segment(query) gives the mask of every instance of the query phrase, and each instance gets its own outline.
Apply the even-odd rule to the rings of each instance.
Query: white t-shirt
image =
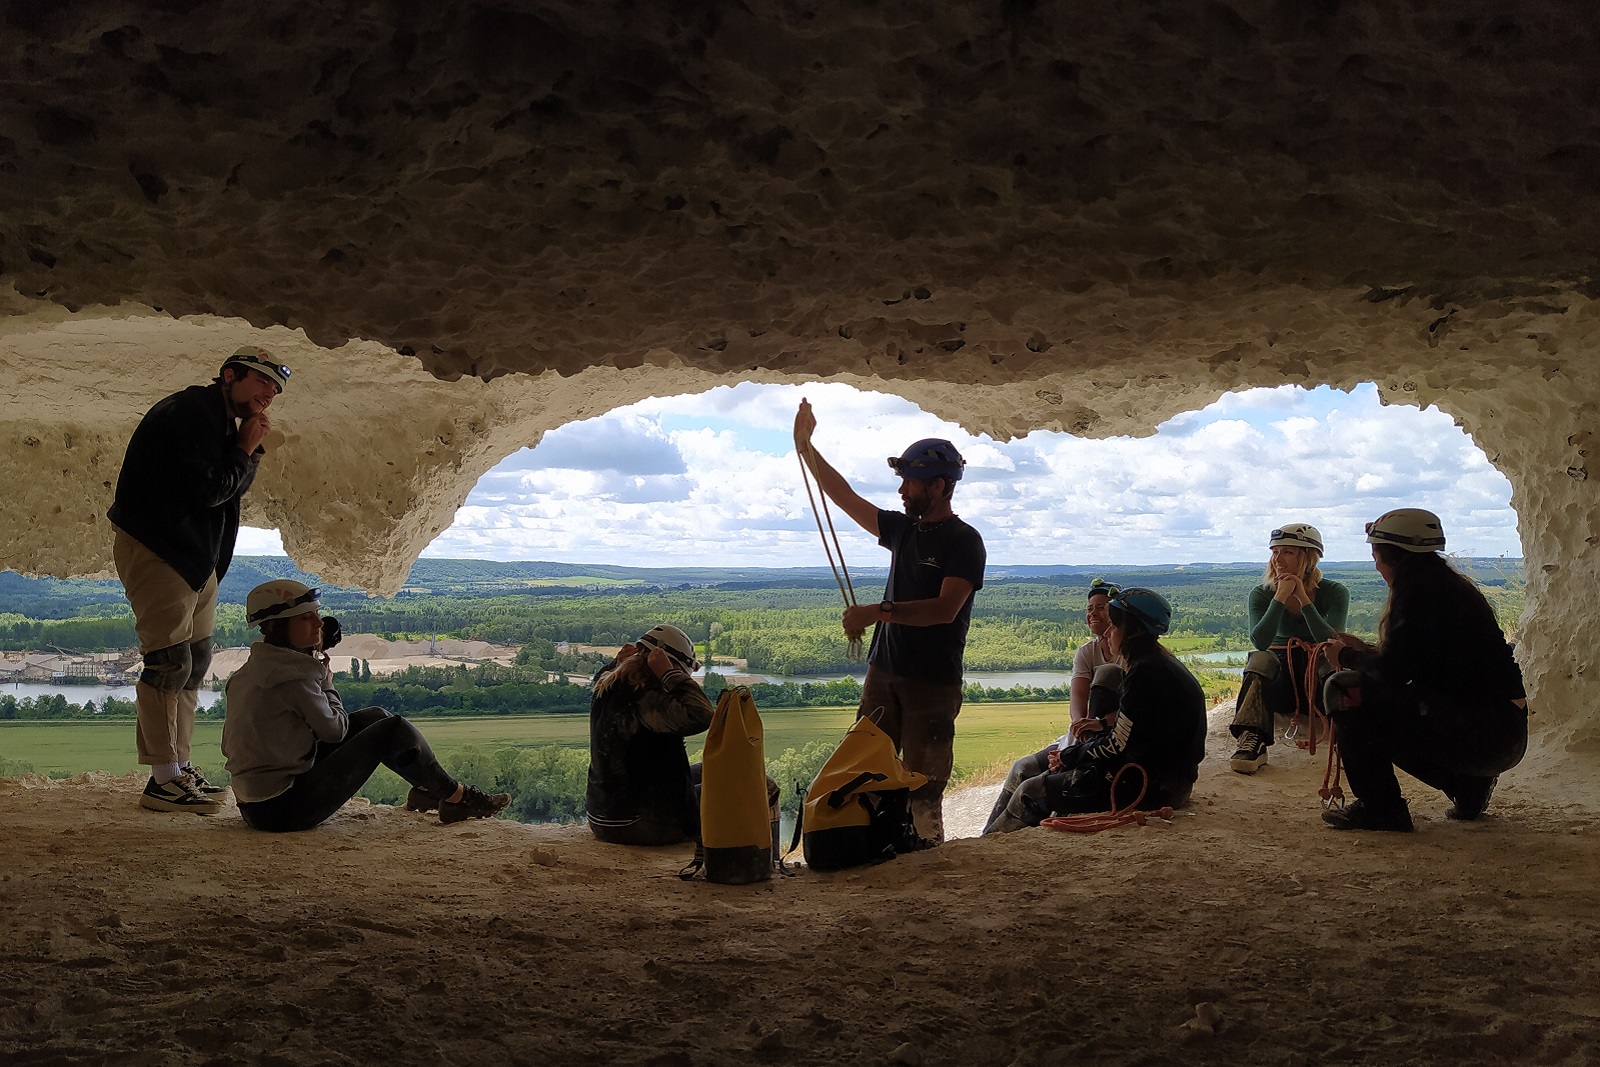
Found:
[[[1075,653],[1071,678],[1075,681],[1080,678],[1091,680],[1096,669],[1101,665],[1111,662],[1102,640],[1092,636],[1089,640],[1079,647]],[[1058,749],[1063,749],[1075,743],[1069,733],[1056,740],[1055,744]]]

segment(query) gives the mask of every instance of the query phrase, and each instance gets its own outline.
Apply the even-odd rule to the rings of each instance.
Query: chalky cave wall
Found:
[[[1596,426],[1600,221],[1600,43],[1589,3],[1496,3],[1154,2],[1115,12],[1066,3],[502,3],[497,5],[12,3],[0,41],[0,370],[11,387],[0,399],[0,563],[34,574],[107,573],[110,538],[102,517],[126,437],[150,401],[213,372],[220,355],[246,340],[277,350],[298,372],[276,414],[284,436],[249,498],[247,522],[281,527],[290,553],[325,577],[390,592],[485,470],[547,429],[637,400],[730,382],[835,379],[900,394],[976,432],[1146,433],[1166,417],[1251,385],[1377,383],[1391,402],[1438,405],[1455,415],[1511,481],[1530,573],[1522,656],[1538,705],[1540,750],[1591,762],[1600,731],[1589,719],[1600,652],[1589,610],[1600,590],[1588,457]],[[1331,494],[1363,472],[1328,471]]]

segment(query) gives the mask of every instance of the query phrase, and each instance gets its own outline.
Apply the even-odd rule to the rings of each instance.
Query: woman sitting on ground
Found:
[[[1490,605],[1472,581],[1452,568],[1440,554],[1446,543],[1438,516],[1422,509],[1407,508],[1388,512],[1365,527],[1375,565],[1389,588],[1376,648],[1349,634],[1336,634],[1324,655],[1336,671],[1325,686],[1325,704],[1335,726],[1339,752],[1354,801],[1344,809],[1325,811],[1322,819],[1338,829],[1412,831],[1412,818],[1394,772],[1397,767],[1450,797],[1447,818],[1472,821],[1484,814],[1498,775],[1519,763],[1526,749],[1528,712],[1521,672]]]
[[[1106,722],[1090,714],[1090,701],[1095,671],[1110,661],[1102,638],[1109,625],[1109,598],[1120,590],[1117,585],[1095,578],[1087,592],[1086,623],[1091,635],[1075,652],[1071,679],[1068,732],[1043,749],[1015,761],[1002,785],[983,831],[989,833],[1004,814],[1013,796],[1024,781],[1047,773],[1061,770],[1059,752],[1106,728]],[[1112,709],[1101,707],[1102,715]]]
[[[696,841],[700,832],[699,805],[683,738],[708,730],[715,709],[691,673],[699,668],[690,639],[676,626],[658,625],[634,642],[623,645],[614,661],[597,673],[592,684],[590,760],[586,800],[588,825],[596,838],[607,843],[654,846]]]
[[[1192,674],[1161,645],[1158,638],[1170,628],[1171,607],[1163,596],[1147,589],[1129,588],[1110,597],[1109,626],[1102,638],[1115,662],[1097,668],[1090,696],[1090,717],[1105,719],[1114,713],[1113,727],[1059,752],[1061,770],[1024,780],[999,816],[992,819],[985,832],[1005,832],[1040,824],[1048,815],[1116,811],[1136,804],[1141,810],[1186,806],[1204,753],[1206,703],[1204,693]],[[1140,767],[1122,775],[1112,796],[1112,783],[1119,770],[1133,763]]]
[[[247,662],[229,679],[222,747],[241,817],[252,828],[277,833],[315,828],[355,795],[381,762],[413,786],[407,806],[416,810],[438,809],[443,824],[495,815],[510,803],[510,794],[489,795],[456,781],[442,769],[421,733],[406,719],[375,706],[347,714],[333,685],[316,591],[294,580],[267,582],[253,589],[246,600],[247,621],[262,629],[263,639],[253,644]]]
[[[1307,523],[1290,523],[1272,531],[1269,541],[1270,559],[1260,585],[1251,590],[1248,606],[1251,639],[1256,650],[1247,660],[1230,730],[1239,745],[1229,764],[1234,771],[1251,775],[1268,761],[1268,748],[1274,743],[1274,716],[1292,716],[1296,710],[1296,687],[1307,666],[1308,655],[1290,656],[1289,642],[1295,638],[1316,645],[1345,627],[1350,594],[1340,583],[1323,578],[1318,567],[1324,545],[1318,530]],[[1325,670],[1318,675],[1318,683],[1327,676]]]

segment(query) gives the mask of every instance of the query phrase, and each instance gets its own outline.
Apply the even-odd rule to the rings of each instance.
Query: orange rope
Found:
[[[1330,642],[1313,643],[1297,637],[1291,637],[1286,647],[1286,663],[1295,697],[1295,710],[1286,736],[1293,737],[1297,746],[1308,750],[1311,755],[1315,754],[1319,733],[1327,738],[1328,753],[1324,777],[1319,795],[1325,807],[1343,806],[1345,798],[1340,782],[1342,775],[1342,761],[1338,751],[1336,732],[1332,722],[1321,705],[1317,683],[1317,665]],[[1293,652],[1305,653],[1308,658],[1303,675],[1298,677],[1292,666]],[[1297,736],[1302,707],[1306,710],[1310,737],[1303,739]]]
[[[1174,810],[1168,806],[1150,812],[1137,810],[1137,806],[1144,797],[1148,787],[1148,774],[1140,764],[1128,763],[1117,771],[1111,783],[1112,810],[1108,812],[1055,816],[1043,820],[1040,825],[1053,830],[1086,834],[1128,825],[1145,825],[1150,816],[1170,821]],[[1142,778],[1141,790],[1128,807],[1116,808],[1115,793],[1117,784],[1123,774],[1130,769],[1138,770]]]

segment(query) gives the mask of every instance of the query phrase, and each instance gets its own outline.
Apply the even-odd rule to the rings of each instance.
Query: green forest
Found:
[[[841,596],[826,576],[717,581],[701,573],[697,582],[643,581],[640,571],[583,586],[567,573],[556,586],[534,584],[510,593],[503,582],[471,581],[472,561],[418,561],[423,564],[450,564],[424,588],[409,586],[392,599],[373,598],[358,590],[324,589],[325,614],[337,615],[347,633],[370,632],[389,638],[457,637],[526,648],[525,666],[589,674],[594,664],[557,652],[557,644],[619,645],[661,621],[679,625],[702,647],[704,660],[743,660],[750,672],[788,675],[835,674],[853,669],[838,625]],[[1153,568],[1073,568],[1060,573],[990,577],[975,601],[965,660],[970,670],[1068,669],[1073,650],[1088,636],[1083,617],[1083,591],[1093,577],[1154,588],[1170,598],[1175,611],[1171,646],[1180,651],[1245,649],[1248,644],[1244,604],[1261,568],[1243,564]],[[130,616],[116,583],[25,578],[0,574],[0,649],[118,650],[136,645]],[[1373,637],[1387,590],[1369,564],[1328,564],[1324,573],[1350,588],[1350,631]],[[1523,607],[1521,562],[1460,560],[1456,563],[1479,582],[1507,629],[1514,627]],[[246,646],[252,638],[241,607],[243,593],[231,572],[218,610],[216,637],[222,647]],[[869,572],[856,581],[866,599],[876,599],[883,575]],[[263,559],[282,568],[288,561],[246,556],[244,569],[262,578]]]
[[[400,714],[464,724],[520,716],[584,715],[589,690],[565,677],[591,675],[605,658],[580,646],[616,646],[665,621],[681,626],[696,642],[709,669],[704,685],[714,696],[734,670],[798,677],[751,687],[762,710],[854,708],[861,685],[845,675],[863,669],[849,658],[839,625],[840,595],[826,572],[694,572],[420,560],[406,589],[389,600],[330,586],[322,590],[324,613],[338,616],[346,633],[374,633],[389,639],[459,638],[519,647],[514,666],[415,667],[374,678],[368,665],[332,652],[341,699],[350,709],[377,704]],[[1246,599],[1262,573],[1259,565],[1199,565],[1161,568],[996,568],[975,600],[965,664],[972,671],[1065,670],[1088,632],[1083,617],[1085,590],[1093,577],[1154,588],[1170,598],[1176,614],[1167,645],[1178,653],[1247,650]],[[131,617],[117,582],[26,578],[0,573],[0,648],[11,650],[115,651],[136,647]],[[515,795],[508,816],[529,821],[580,817],[587,756],[580,747],[545,745],[462,749],[463,776]],[[246,556],[224,584],[215,637],[224,648],[249,644],[241,603],[250,586],[269,577],[298,574],[286,560]],[[80,704],[60,695],[20,699],[0,694],[0,722],[132,719],[133,703],[115,699]],[[1369,564],[1329,564],[1324,572],[1351,590],[1348,630],[1375,637],[1387,589]],[[1457,561],[1480,585],[1509,631],[1524,607],[1521,561]],[[810,740],[769,754],[769,772],[785,785],[785,808],[799,804],[789,786],[810,780],[834,742]],[[965,700],[976,706],[1055,707],[1069,699],[1066,688],[985,688],[969,682]],[[377,803],[403,799],[405,783],[381,768],[361,793]],[[1237,685],[1236,672],[1195,669],[1211,700],[1225,698]],[[0,752],[0,776],[31,770],[25,753]],[[883,573],[856,576],[864,599],[877,599]],[[226,710],[221,699],[201,716],[214,723]]]

